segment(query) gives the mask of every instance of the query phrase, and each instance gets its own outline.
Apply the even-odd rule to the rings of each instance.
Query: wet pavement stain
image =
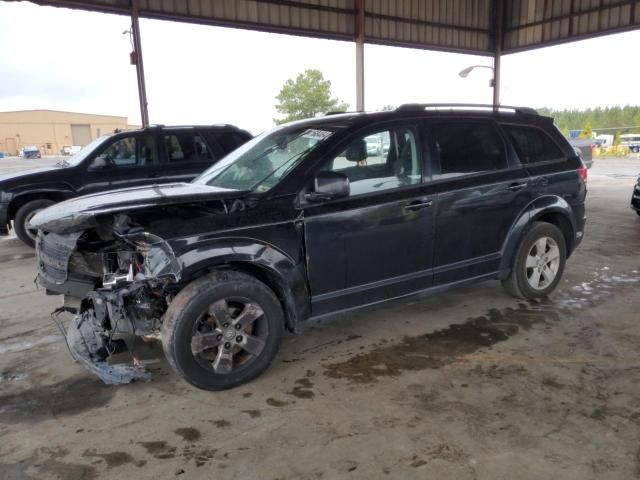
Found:
[[[461,357],[506,340],[520,331],[529,329],[534,325],[548,323],[548,314],[521,306],[516,309],[509,308],[502,311],[493,309],[483,316],[472,318],[462,324],[454,324],[444,329],[431,333],[410,337],[404,337],[400,343],[380,346],[368,352],[359,354],[345,361],[326,365],[325,375],[331,378],[344,378],[356,383],[373,383],[381,377],[397,376],[404,371],[414,371],[432,368],[440,368],[457,360]]]
[[[115,468],[130,463],[132,463],[139,467],[146,465],[146,460],[136,461],[129,453],[120,451],[104,453],[97,453],[95,449],[86,449],[82,456],[85,457],[96,457],[104,460],[108,468]]]
[[[481,349],[489,348],[537,325],[553,325],[565,316],[570,316],[583,309],[596,306],[628,287],[635,290],[640,279],[638,273],[611,275],[606,267],[595,271],[593,280],[585,282],[559,294],[552,300],[546,299],[519,303],[517,308],[492,309],[482,316],[469,318],[465,323],[451,325],[446,328],[430,333],[404,338],[398,343],[380,345],[368,352],[358,354],[345,361],[325,364],[325,375],[331,378],[346,379],[354,383],[375,383],[379,378],[397,376],[406,371],[414,371],[441,368]]]
[[[171,459],[178,457],[182,457],[187,460],[193,460],[198,468],[213,459],[217,450],[210,448],[203,448],[192,445],[187,446],[181,449],[169,445],[164,441],[139,442],[139,444],[152,456],[156,459],[162,460]]]
[[[29,457],[19,462],[10,464],[4,464],[0,463],[0,473],[3,479],[28,479],[51,478],[87,480],[95,480],[98,476],[97,469],[93,466],[66,462],[62,460],[69,454],[67,449],[60,447],[44,447],[35,450]]]
[[[200,439],[201,435],[200,431],[192,427],[186,427],[182,428],[178,428],[172,432],[182,437],[184,441],[189,442],[194,442]]]
[[[266,403],[270,406],[277,407],[281,407],[285,406],[289,404],[289,402],[278,400],[274,398],[268,398],[266,401]]]
[[[242,413],[246,413],[247,414],[252,418],[257,418],[261,416],[261,411],[259,410],[242,410]]]
[[[292,390],[286,393],[302,399],[312,399],[315,395],[311,389],[313,385],[309,378],[301,378],[295,381],[296,386]]]
[[[145,442],[137,442],[151,455],[157,459],[167,459],[174,458],[176,455],[177,448],[169,445],[164,441],[149,441]]]
[[[37,422],[49,418],[66,415],[73,415],[108,404],[116,390],[112,387],[103,384],[99,379],[91,377],[69,379],[52,385],[40,386],[20,392],[0,396],[0,420],[13,423],[18,422]]]
[[[225,428],[231,426],[231,422],[230,422],[226,420],[216,420],[211,422],[220,428]]]

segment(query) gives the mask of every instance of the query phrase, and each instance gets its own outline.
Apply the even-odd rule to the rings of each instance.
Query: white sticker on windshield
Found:
[[[314,129],[308,129],[308,130],[304,132],[301,136],[304,138],[313,139],[320,141],[325,139],[330,136],[334,132]]]

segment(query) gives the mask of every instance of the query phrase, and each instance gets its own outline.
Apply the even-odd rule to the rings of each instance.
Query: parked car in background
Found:
[[[633,210],[640,216],[640,175],[639,175],[632,194],[630,205]]]
[[[21,156],[26,159],[28,159],[41,158],[41,154],[39,149],[35,146],[26,146],[21,149]]]
[[[590,139],[581,139],[578,138],[574,139],[570,139],[569,142],[587,167],[587,168],[591,168],[593,164],[593,150],[596,146],[594,140]]]
[[[249,133],[236,127],[228,125],[212,126],[170,127],[156,126],[139,130],[125,131],[99,137],[69,159],[64,159],[55,166],[0,175],[0,235],[7,235],[12,222],[16,234],[25,244],[34,247],[36,230],[29,227],[28,223],[35,213],[60,201],[82,195],[120,188],[191,180],[214,163],[251,138]]]
[[[621,141],[621,145],[629,147],[630,151],[634,153],[640,152],[640,133],[632,133],[630,134],[622,134],[620,137]]]
[[[439,106],[414,104],[383,112],[334,115],[285,124],[248,142],[190,183],[127,189],[75,198],[38,213],[31,222],[39,231],[37,243],[38,282],[50,293],[64,294],[66,308],[78,315],[68,328],[68,344],[75,359],[109,383],[125,383],[141,374],[134,366],[111,363],[113,353],[126,351],[138,336],[161,339],[166,357],[176,372],[199,389],[222,390],[248,382],[266,369],[276,354],[285,329],[299,332],[301,325],[416,294],[433,293],[483,280],[498,279],[511,296],[530,299],[546,296],[560,283],[566,260],[584,238],[587,169],[551,120],[527,108],[480,106]],[[388,153],[369,159],[370,138],[388,139]]]

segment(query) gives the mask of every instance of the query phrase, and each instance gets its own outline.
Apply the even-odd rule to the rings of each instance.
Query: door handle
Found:
[[[509,191],[514,192],[519,191],[525,189],[528,185],[528,183],[526,182],[524,183],[517,183],[511,184],[508,188]]]
[[[416,211],[425,208],[431,207],[433,202],[430,200],[426,201],[422,201],[418,200],[419,201],[415,201],[408,204],[403,207],[405,211]]]

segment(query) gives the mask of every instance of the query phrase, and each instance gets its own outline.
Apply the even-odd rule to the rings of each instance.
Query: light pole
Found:
[[[493,89],[493,106],[495,110],[499,105],[499,88],[496,79],[495,71],[494,67],[486,65],[473,65],[468,67],[467,67],[459,72],[459,76],[462,78],[466,78],[473,69],[479,68],[483,68],[490,69],[492,73],[492,77],[488,85]]]

